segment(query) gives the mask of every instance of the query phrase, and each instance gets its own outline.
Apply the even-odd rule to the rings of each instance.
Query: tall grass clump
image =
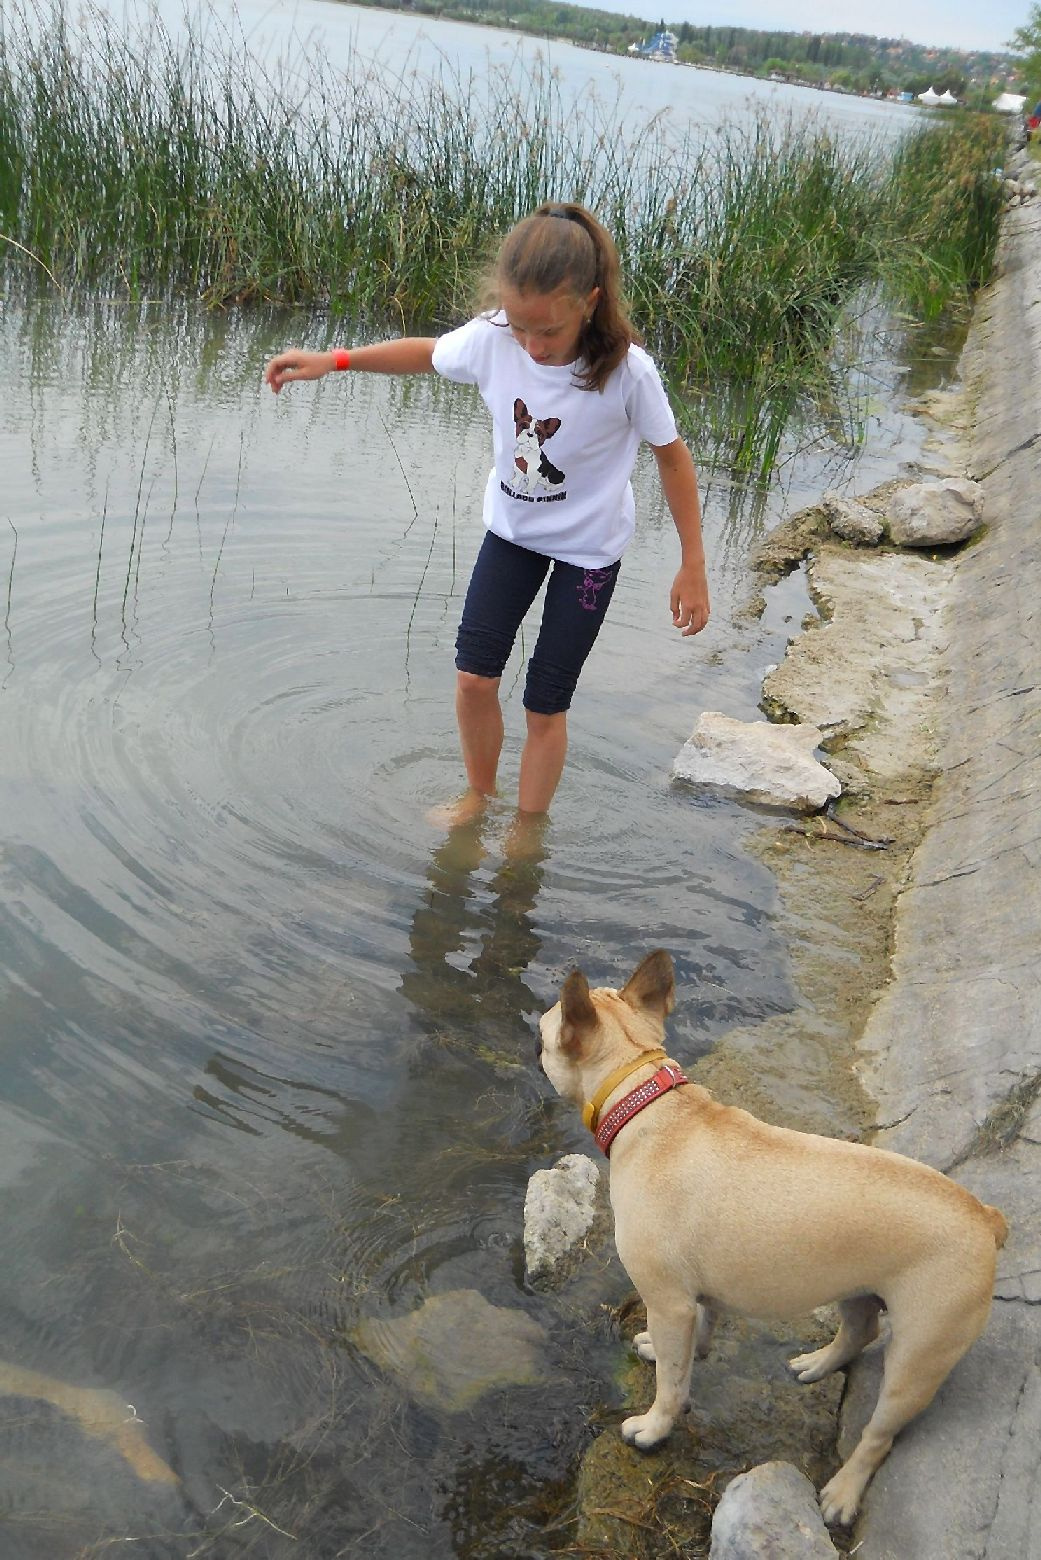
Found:
[[[189,16],[175,35],[147,11],[136,33],[89,4],[71,17],[60,0],[19,7],[0,12],[0,246],[9,266],[65,288],[117,290],[136,298],[187,289],[216,307],[254,302],[323,306],[379,329],[434,329],[457,321],[468,307],[471,280],[499,235],[544,198],[580,199],[598,212],[618,238],[635,317],[678,388],[689,387],[732,424],[738,463],[769,466],[789,412],[800,398],[827,395],[835,335],[861,297],[880,289],[895,302],[933,314],[986,279],[1001,206],[995,135],[972,119],[922,131],[891,151],[837,139],[817,124],[728,125],[709,135],[676,129],[667,115],[636,119],[620,99],[567,101],[551,69],[527,58],[475,74],[375,70],[359,59],[336,73],[315,48],[275,61],[252,57],[242,38],[213,11]]]
[[[924,127],[897,144],[887,169],[883,191],[883,208],[892,244],[881,268],[892,296],[926,318],[936,317],[955,298],[972,293],[987,281],[993,269],[1003,205],[1003,187],[999,169],[1006,152],[1008,130],[998,116],[960,113],[946,118],[938,128]]]

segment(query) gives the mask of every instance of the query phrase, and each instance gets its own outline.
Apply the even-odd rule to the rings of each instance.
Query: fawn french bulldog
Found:
[[[541,1066],[558,1093],[578,1105],[610,1161],[610,1191],[618,1255],[647,1308],[648,1329],[633,1340],[640,1357],[655,1364],[657,1392],[649,1410],[622,1423],[622,1437],[643,1450],[659,1445],[687,1405],[693,1356],[706,1356],[717,1312],[730,1310],[761,1318],[789,1319],[835,1302],[842,1322],[829,1345],[788,1361],[796,1378],[809,1383],[847,1364],[878,1335],[880,1312],[888,1315],[889,1332],[878,1402],[855,1450],[820,1493],[823,1515],[829,1523],[848,1524],[898,1432],[922,1410],[986,1325],[991,1303],[997,1251],[1009,1232],[1003,1215],[930,1166],[881,1149],[769,1125],[688,1082],[664,1050],[664,1025],[674,1005],[674,973],[670,955],[660,950],[646,957],[622,989],[592,988],[579,970],[565,980],[558,1001],[540,1020]]]

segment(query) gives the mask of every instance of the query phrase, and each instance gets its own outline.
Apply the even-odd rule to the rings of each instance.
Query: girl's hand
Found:
[[[268,363],[264,375],[264,380],[276,395],[285,384],[297,380],[313,380],[322,377],[334,368],[332,352],[307,351],[294,349],[279,354]]]
[[[670,606],[674,625],[679,628],[684,637],[699,633],[708,623],[710,612],[708,586],[704,565],[684,564],[679,570],[674,580],[670,596]]]

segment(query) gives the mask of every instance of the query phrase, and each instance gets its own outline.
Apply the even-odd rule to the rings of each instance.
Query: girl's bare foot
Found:
[[[428,810],[425,816],[427,821],[434,827],[451,829],[481,816],[494,798],[472,788],[468,788],[462,796],[451,802],[440,804]]]
[[[511,823],[504,840],[504,856],[508,862],[540,862],[546,854],[546,837],[549,821],[549,813],[532,813],[518,810]]]

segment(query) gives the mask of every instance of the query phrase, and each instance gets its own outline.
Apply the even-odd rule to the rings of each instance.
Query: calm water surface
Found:
[[[360,62],[388,79],[441,77],[450,82],[504,78],[515,87],[543,66],[552,70],[564,102],[585,103],[592,97],[620,108],[622,121],[635,124],[663,114],[680,133],[691,126],[708,131],[726,122],[779,122],[809,118],[828,124],[843,135],[889,140],[921,122],[921,109],[714,71],[658,64],[584,49],[560,39],[536,39],[511,31],[322,0],[196,0],[97,0],[98,5],[136,32],[151,14],[176,36],[189,24],[193,38],[209,37],[215,57],[223,58],[230,38],[237,54],[280,67],[278,80],[291,99],[294,62],[300,65],[301,91],[313,92],[314,73],[302,67],[303,57],[317,53],[329,68],[354,74]]]
[[[466,388],[347,375],[271,397],[259,382],[272,347],[307,332],[299,323],[103,304],[85,312],[8,304],[0,322],[3,626],[0,642],[0,785],[4,822],[0,971],[4,991],[0,1123],[6,1258],[0,1278],[0,1506],[4,1560],[93,1555],[92,1541],[131,1535],[143,1555],[542,1555],[567,1539],[546,1531],[543,1510],[590,1435],[589,1413],[610,1397],[614,1338],[576,1325],[575,1305],[526,1292],[518,1245],[530,1172],[587,1143],[574,1113],[553,1099],[534,1068],[534,1020],[574,962],[613,984],[652,946],[670,947],[679,967],[675,1051],[692,1061],[729,1029],[794,1002],[771,881],[742,847],[756,820],[732,804],[699,802],[668,784],[669,762],[705,707],[753,719],[763,666],[780,655],[795,600],[753,630],[730,626],[750,540],[800,494],[798,481],[758,508],[710,477],[705,518],[717,616],[704,636],[682,642],[666,612],[677,544],[645,467],[639,468],[639,531],[573,714],[571,759],[540,859],[518,866],[504,859],[507,802],[479,829],[444,837],[423,816],[461,782],[452,711],[454,630],[478,527],[489,440],[483,408]],[[548,1383],[491,1392],[460,1413],[407,1394],[356,1345],[354,1330],[465,1289],[543,1329]],[[179,1483],[142,1479],[106,1436],[85,1434],[67,1405],[17,1393],[10,1366],[118,1394]],[[864,457],[880,473],[913,456],[912,433],[894,416]],[[514,786],[522,718],[519,653],[507,673],[506,793]],[[592,1276],[591,1310],[628,1290],[611,1266]],[[799,465],[809,495],[826,469]]]
[[[283,343],[329,344],[326,321],[204,317],[193,308],[8,303],[0,311],[0,596],[0,805],[2,809],[0,1159],[6,1255],[0,1280],[0,1548],[5,1560],[73,1560],[129,1538],[144,1556],[540,1556],[570,1541],[549,1518],[612,1390],[613,1329],[588,1321],[629,1289],[616,1264],[588,1276],[561,1301],[526,1291],[520,1249],[524,1190],[531,1172],[588,1143],[572,1110],[555,1102],[534,1066],[534,1021],[573,964],[613,984],[652,946],[669,947],[679,970],[675,1052],[691,1062],[729,1030],[796,1003],[771,879],[743,847],[758,820],[732,804],[702,802],[668,785],[669,764],[703,708],[754,719],[761,677],[805,607],[798,588],[776,595],[762,626],[734,627],[749,543],[786,509],[851,473],[819,439],[760,501],[706,472],[706,529],[716,616],[704,636],[682,642],[667,615],[676,539],[645,465],[638,470],[639,530],[572,716],[570,763],[540,856],[521,865],[505,859],[506,801],[478,828],[445,837],[423,815],[461,784],[452,709],[454,631],[479,532],[490,435],[476,395],[438,382],[341,376],[273,398],[259,387],[264,359]],[[461,1291],[493,1304],[505,1360],[518,1316],[537,1329],[546,1380],[488,1391],[465,1406],[397,1384],[393,1323]],[[916,458],[917,432],[892,409],[899,372],[883,369],[856,478],[866,486]],[[522,719],[520,651],[506,672],[505,794],[514,789]],[[148,1471],[118,1428],[137,1417],[136,1433],[177,1480]],[[386,18],[350,12],[350,28],[390,26]],[[387,1328],[385,1357],[373,1362],[373,1325]]]

